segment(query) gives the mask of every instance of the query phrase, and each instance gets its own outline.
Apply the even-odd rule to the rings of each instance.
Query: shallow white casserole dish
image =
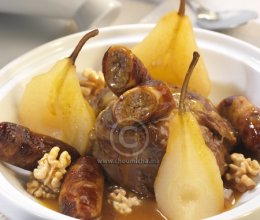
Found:
[[[260,50],[248,44],[230,37],[213,32],[195,29],[199,46],[209,71],[213,87],[210,97],[217,104],[221,99],[230,95],[241,94],[246,96],[255,104],[260,107]],[[6,121],[17,122],[17,117],[16,113],[18,101],[26,83],[33,75],[48,70],[57,60],[69,55],[84,33],[78,33],[51,42],[33,50],[15,60],[9,64],[0,71],[0,121]],[[0,162],[0,211],[10,218],[15,219],[73,219],[51,210],[37,203],[24,189],[23,184],[23,179],[28,173],[6,165]],[[124,26],[110,27],[100,29],[100,34],[88,42],[81,52],[76,63],[78,72],[88,67],[100,70],[102,58],[104,53],[108,47],[114,44],[122,44],[130,47],[140,41],[151,29],[153,25],[128,25]],[[244,194],[237,203],[235,208],[231,210],[209,219],[212,220],[243,219],[260,219],[260,177],[256,189]]]

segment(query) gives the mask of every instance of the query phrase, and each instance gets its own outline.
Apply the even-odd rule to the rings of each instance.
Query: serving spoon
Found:
[[[237,27],[247,23],[249,21],[258,17],[258,15],[255,11],[247,10],[233,10],[216,12],[206,8],[200,3],[196,0],[186,0],[186,2],[192,10],[196,15],[196,24],[200,27],[206,29],[217,31],[229,29]]]

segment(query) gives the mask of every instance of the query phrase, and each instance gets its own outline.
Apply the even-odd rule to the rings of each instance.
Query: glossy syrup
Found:
[[[103,207],[102,211],[101,220],[136,220],[140,219],[159,220],[166,220],[166,219],[159,211],[157,207],[156,203],[154,199],[150,199],[142,200],[142,202],[140,206],[134,207],[132,213],[131,213],[127,215],[123,215],[116,212],[112,205],[108,203],[106,199],[104,199],[103,202]],[[39,200],[39,203],[45,206],[46,207],[58,212],[59,212],[59,208],[58,201],[57,199],[53,200]]]
[[[159,220],[167,220],[160,212],[158,209],[155,199],[143,199],[141,205],[139,206],[133,207],[133,212],[127,215],[123,215],[119,213],[115,210],[111,204],[109,204],[106,198],[103,199],[103,203],[102,214],[100,220],[136,220],[140,219]],[[58,200],[56,199],[54,200],[39,200],[39,203],[45,206],[46,207],[58,212],[60,212],[59,209]],[[241,193],[235,193],[233,199],[227,202],[226,200],[225,205],[225,211],[227,211],[233,208],[235,204],[235,203],[239,198],[241,195]]]

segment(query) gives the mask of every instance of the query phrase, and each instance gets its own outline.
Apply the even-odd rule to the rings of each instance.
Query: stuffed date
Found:
[[[78,218],[85,220],[95,219],[101,215],[102,204],[104,185],[104,181],[102,172],[99,166],[94,158],[87,156],[85,156],[78,159],[75,164],[71,166],[67,173],[63,183],[61,189],[59,197],[59,203],[60,209],[62,213],[73,217]]]
[[[42,158],[44,154],[49,152],[54,146],[58,146],[60,149],[60,153],[67,151],[70,155],[73,162],[79,157],[79,153],[71,146],[61,141],[45,135],[39,134],[33,132],[29,129],[23,126],[16,124],[8,122],[0,122],[0,160],[30,171],[37,167],[38,161]]]

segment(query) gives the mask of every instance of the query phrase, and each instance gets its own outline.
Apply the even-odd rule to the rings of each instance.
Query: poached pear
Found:
[[[19,119],[22,125],[28,127],[35,132],[51,136],[67,143],[74,147],[83,155],[87,151],[88,138],[88,134],[93,127],[95,122],[95,115],[92,108],[82,95],[81,90],[74,63],[82,47],[88,39],[97,35],[99,31],[96,29],[86,34],[80,41],[70,56],[60,60],[47,72],[33,77],[26,87],[19,105]]]
[[[178,12],[171,12],[162,17],[150,33],[138,44],[132,49],[133,53],[143,62],[145,67],[147,68],[153,79],[161,80],[176,85],[182,85],[186,73],[185,71],[185,67],[189,66],[193,51],[198,51],[196,41],[191,22],[188,16],[185,16],[185,0],[181,0],[180,6]],[[200,59],[194,72],[189,85],[189,89],[207,97],[210,93],[211,85],[206,67],[203,59]]]
[[[170,220],[197,220],[215,215],[224,210],[224,191],[220,171],[214,155],[205,143],[198,122],[191,112],[186,111],[184,102],[186,94],[189,78],[194,67],[199,57],[198,53],[194,53],[194,58],[186,76],[182,88],[179,108],[179,112],[173,112],[169,123],[169,137],[165,154],[160,165],[154,184],[155,195],[158,207],[164,216]]]

